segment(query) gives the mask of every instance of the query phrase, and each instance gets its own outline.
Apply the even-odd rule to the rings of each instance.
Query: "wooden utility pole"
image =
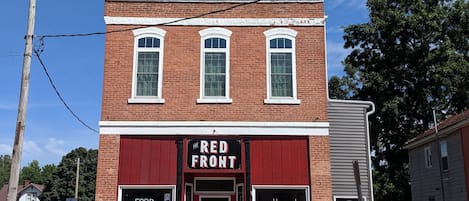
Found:
[[[80,158],[77,158],[77,162],[76,175],[76,179],[75,194],[75,201],[78,201],[78,195],[79,179],[79,172],[80,162]]]
[[[14,143],[12,155],[11,172],[10,170],[9,187],[7,201],[17,201],[17,192],[19,179],[20,165],[22,154],[22,150],[26,117],[26,113],[28,100],[29,90],[30,69],[32,54],[32,49],[33,45],[32,43],[34,31],[35,14],[36,0],[30,0],[29,13],[28,20],[27,33],[25,37],[26,42],[25,46],[23,64],[21,86],[16,126]]]

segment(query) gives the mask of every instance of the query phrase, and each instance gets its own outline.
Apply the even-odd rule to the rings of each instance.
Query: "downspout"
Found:
[[[365,103],[370,105],[371,106],[371,110],[366,113],[366,132],[368,156],[368,168],[370,192],[370,201],[374,201],[373,179],[372,174],[372,164],[370,148],[371,148],[370,140],[369,123],[369,116],[375,112],[375,105],[373,102],[369,101],[365,101],[343,100],[331,100],[329,94],[328,75],[328,71],[327,42],[327,38],[326,23],[327,15],[323,17],[325,18],[324,25],[324,38],[325,62],[325,66],[326,70],[325,73],[326,77],[325,81],[326,87],[326,93],[328,102],[332,102],[361,103],[361,104]]]

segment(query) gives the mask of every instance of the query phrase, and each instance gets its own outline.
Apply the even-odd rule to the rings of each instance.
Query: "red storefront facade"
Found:
[[[204,200],[200,198],[230,198],[227,200],[244,200],[245,194],[244,186],[248,184],[259,187],[259,189],[268,188],[281,189],[290,187],[305,190],[305,197],[309,193],[310,183],[308,147],[308,137],[258,137],[242,138],[233,136],[223,137],[200,136],[187,138],[155,137],[133,137],[121,137],[120,144],[118,184],[124,189],[128,187],[164,187],[173,191],[179,184],[186,200],[190,197],[194,200]],[[222,190],[211,185],[227,185]],[[183,185],[177,183],[178,179],[182,181]],[[122,200],[122,188],[119,196]],[[182,148],[182,153],[177,150]],[[209,190],[203,188],[215,188]]]
[[[105,0],[105,19],[109,33],[106,38],[102,116],[100,124],[100,140],[97,175],[96,200],[139,201],[296,201],[331,200],[331,183],[327,110],[324,23],[323,1],[314,0],[293,1],[289,0],[252,2],[241,0],[207,1],[200,0]],[[200,13],[213,13],[200,17]],[[184,19],[198,16],[194,19]],[[171,24],[175,20],[182,20]]]

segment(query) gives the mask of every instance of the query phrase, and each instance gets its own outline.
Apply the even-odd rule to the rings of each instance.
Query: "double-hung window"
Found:
[[[448,156],[447,141],[444,141],[440,142],[440,148],[441,164],[441,168],[443,171],[447,171],[448,169]]]
[[[162,83],[164,38],[166,31],[154,27],[139,29],[133,31],[135,39],[134,44],[134,57],[133,78],[132,93],[131,98],[127,101],[130,103],[164,103],[164,99],[162,97]]]
[[[295,43],[295,39],[297,32],[291,29],[283,28],[275,28],[263,32],[266,37],[267,75],[267,97],[263,102],[267,104],[300,104],[300,100],[297,99],[296,80],[296,62]]]
[[[199,103],[232,103],[229,92],[229,79],[230,37],[232,32],[226,29],[220,28],[207,28],[199,32],[201,39],[201,60],[200,93],[200,98],[196,100]]]
[[[425,158],[425,165],[427,168],[431,168],[432,166],[432,156],[431,147],[429,146],[424,148]]]

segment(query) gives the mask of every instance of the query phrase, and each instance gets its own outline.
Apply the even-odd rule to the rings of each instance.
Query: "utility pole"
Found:
[[[80,159],[78,156],[77,161],[76,175],[76,179],[75,194],[75,201],[78,201],[78,195],[79,179],[79,171],[80,163]]]
[[[28,20],[27,33],[25,37],[26,42],[25,46],[23,63],[22,76],[20,95],[17,118],[16,126],[14,143],[12,155],[11,172],[10,170],[9,187],[7,201],[17,201],[17,193],[18,185],[23,142],[25,125],[26,117],[26,113],[28,100],[29,90],[30,69],[32,54],[32,49],[33,45],[32,43],[34,31],[36,0],[30,0]]]

